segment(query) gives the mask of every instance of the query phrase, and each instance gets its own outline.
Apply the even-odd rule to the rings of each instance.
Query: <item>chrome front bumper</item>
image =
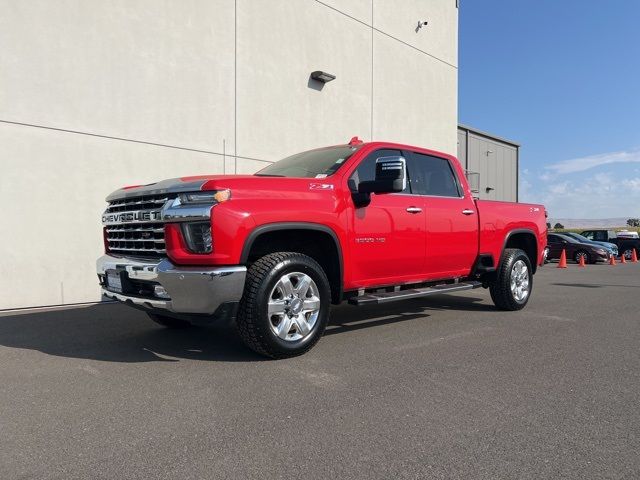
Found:
[[[153,296],[139,296],[112,292],[103,287],[102,294],[106,297],[150,309],[162,309],[173,313],[196,314],[213,314],[223,303],[239,301],[243,292],[246,274],[246,266],[235,266],[211,268],[201,267],[178,267],[166,259],[155,261],[105,255],[97,259],[97,272],[99,276],[105,276],[107,270],[126,270],[129,280],[162,285],[171,299],[160,298]]]

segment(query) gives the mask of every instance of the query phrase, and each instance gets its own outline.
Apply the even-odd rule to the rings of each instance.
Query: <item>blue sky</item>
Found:
[[[546,204],[551,217],[587,218],[640,217],[640,0],[460,0],[459,122],[520,142],[520,200]]]

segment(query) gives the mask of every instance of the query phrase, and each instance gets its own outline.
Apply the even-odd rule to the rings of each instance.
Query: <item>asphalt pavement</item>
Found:
[[[532,299],[522,312],[497,312],[485,289],[373,307],[340,306],[333,311],[331,325],[318,345],[305,356],[281,361],[266,361],[244,348],[228,324],[177,332],[160,328],[136,310],[114,304],[0,314],[0,479],[268,479],[551,478],[640,478],[640,264],[559,268],[549,264],[536,274]]]

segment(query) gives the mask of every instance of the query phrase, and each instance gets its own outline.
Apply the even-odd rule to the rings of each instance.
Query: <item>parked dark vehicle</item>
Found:
[[[547,245],[549,249],[548,259],[559,259],[563,250],[567,251],[566,252],[567,259],[572,259],[578,263],[580,260],[580,256],[584,258],[585,263],[595,263],[599,261],[609,261],[610,255],[607,250],[602,246],[579,242],[572,238],[563,234],[555,233],[549,233],[547,236]]]
[[[589,239],[589,240],[614,243],[618,246],[619,254],[628,260],[632,258],[632,252],[635,247],[637,253],[640,253],[640,239],[629,237],[619,237],[614,230],[597,229],[595,230],[589,230],[581,232],[581,235]]]
[[[584,243],[591,244],[604,247],[610,254],[618,257],[619,253],[617,245],[614,243],[597,241],[591,240],[579,234],[571,232],[562,232],[563,235],[570,237],[579,242]]]

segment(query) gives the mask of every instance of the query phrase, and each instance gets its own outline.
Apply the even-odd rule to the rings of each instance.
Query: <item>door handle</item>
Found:
[[[462,212],[464,215],[471,215],[475,213],[474,210],[470,209],[466,209],[462,210]]]
[[[414,206],[406,208],[406,211],[413,214],[420,213],[422,212],[422,209],[418,207],[412,207]]]

